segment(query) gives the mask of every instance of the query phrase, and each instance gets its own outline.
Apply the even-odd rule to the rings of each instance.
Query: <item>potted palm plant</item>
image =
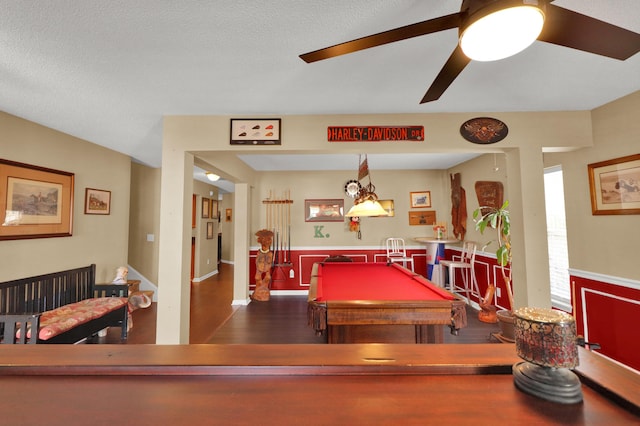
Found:
[[[503,310],[496,312],[500,326],[501,332],[501,337],[512,342],[514,338],[514,318],[512,312],[514,305],[514,299],[511,284],[511,264],[512,258],[510,228],[510,213],[508,209],[509,203],[507,199],[500,208],[481,206],[473,212],[473,219],[475,223],[475,227],[482,235],[488,227],[495,230],[497,243],[496,256],[508,297],[509,305],[510,310]],[[483,249],[493,242],[493,240],[484,245]]]

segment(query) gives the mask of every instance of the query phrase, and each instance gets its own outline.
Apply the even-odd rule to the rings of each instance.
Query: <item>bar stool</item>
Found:
[[[454,292],[459,289],[461,293],[465,293],[468,302],[471,302],[470,295],[476,294],[479,298],[480,296],[479,290],[475,273],[475,260],[477,245],[475,242],[468,241],[463,244],[462,253],[459,260],[441,260],[440,264],[448,268],[449,276],[449,291]],[[457,287],[455,282],[456,274],[456,270],[462,271],[463,287]]]

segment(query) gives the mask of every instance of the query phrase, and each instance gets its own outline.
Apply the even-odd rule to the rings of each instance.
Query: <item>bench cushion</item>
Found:
[[[82,300],[82,301],[70,304],[42,313],[40,320],[40,330],[38,334],[40,340],[47,340],[70,329],[111,312],[127,304],[127,298],[113,297],[104,297]]]

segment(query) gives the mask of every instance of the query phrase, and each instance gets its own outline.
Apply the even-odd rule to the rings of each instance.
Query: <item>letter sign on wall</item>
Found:
[[[330,126],[328,129],[328,142],[356,142],[367,141],[371,142],[384,141],[424,141],[424,126],[394,126],[390,127],[378,126],[365,126],[361,127],[353,126]]]

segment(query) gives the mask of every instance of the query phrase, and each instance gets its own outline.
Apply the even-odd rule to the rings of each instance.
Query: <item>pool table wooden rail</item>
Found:
[[[80,418],[94,418],[100,424],[111,424],[127,419],[143,424],[300,424],[301,420],[306,424],[425,424],[427,418],[437,418],[439,424],[474,425],[487,421],[509,424],[636,424],[640,419],[640,375],[580,348],[580,365],[576,371],[583,381],[584,403],[568,405],[552,403],[521,392],[513,384],[511,365],[518,361],[513,344],[446,345],[382,344],[350,344],[346,345],[48,345],[6,345],[0,359],[0,397],[8,410],[3,411],[3,420],[9,424],[42,424],[44,413],[56,413],[47,417],[47,425],[72,424]],[[99,418],[95,416],[95,402],[107,399],[115,409],[100,411]]]

